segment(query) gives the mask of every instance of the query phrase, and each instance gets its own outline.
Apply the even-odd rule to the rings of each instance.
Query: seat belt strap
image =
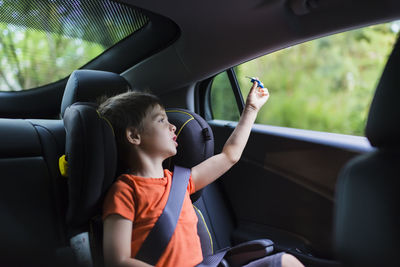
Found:
[[[156,265],[166,248],[175,230],[181,211],[190,176],[190,169],[178,166],[174,166],[172,181],[169,197],[162,213],[142,245],[135,257],[137,259],[143,261],[152,265]]]
[[[223,259],[226,254],[228,249],[227,248],[206,257],[205,257],[201,263],[195,266],[196,267],[215,267],[219,266],[222,261],[224,261],[224,259]],[[226,264],[222,264],[222,266],[229,266]]]

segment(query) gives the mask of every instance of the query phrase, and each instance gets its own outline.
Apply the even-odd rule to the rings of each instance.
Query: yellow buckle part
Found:
[[[66,159],[66,155],[62,155],[59,159],[59,168],[60,172],[63,177],[68,177],[68,163]]]

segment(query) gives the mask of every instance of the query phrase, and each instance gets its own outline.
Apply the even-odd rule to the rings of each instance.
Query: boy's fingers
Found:
[[[259,88],[259,92],[263,95],[261,96],[265,96],[269,95],[269,92],[267,88]]]
[[[250,92],[254,91],[255,89],[256,87],[257,89],[258,85],[257,81],[254,81],[252,86],[250,90]]]
[[[264,86],[263,81],[262,83],[258,77],[253,78],[256,79],[259,83],[259,87],[263,87]]]

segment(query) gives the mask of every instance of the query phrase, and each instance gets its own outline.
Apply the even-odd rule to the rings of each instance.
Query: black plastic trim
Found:
[[[203,81],[198,84],[195,93],[195,112],[201,116],[207,121],[212,120],[211,99],[210,94],[210,90],[213,80],[215,76],[214,76]]]
[[[211,90],[213,81],[215,77],[224,72],[221,72],[214,76],[206,79],[200,82],[197,86],[195,98],[195,104],[196,102],[195,109],[196,113],[200,114],[206,121],[213,120],[213,115],[211,103]],[[228,68],[230,69],[225,70],[228,76],[232,90],[234,94],[238,109],[240,114],[241,114],[244,108],[245,104],[243,97],[240,90],[240,87],[237,81],[235,72],[233,68]]]
[[[236,78],[236,75],[233,68],[229,68],[227,71],[227,74],[231,84],[231,87],[233,91],[240,114],[242,114],[243,110],[245,105],[243,97],[240,90],[240,87]]]

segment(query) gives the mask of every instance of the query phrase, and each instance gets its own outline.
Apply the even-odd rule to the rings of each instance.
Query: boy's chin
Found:
[[[177,154],[177,150],[176,149],[169,152],[171,153],[168,153],[167,158],[169,158],[175,156]]]

